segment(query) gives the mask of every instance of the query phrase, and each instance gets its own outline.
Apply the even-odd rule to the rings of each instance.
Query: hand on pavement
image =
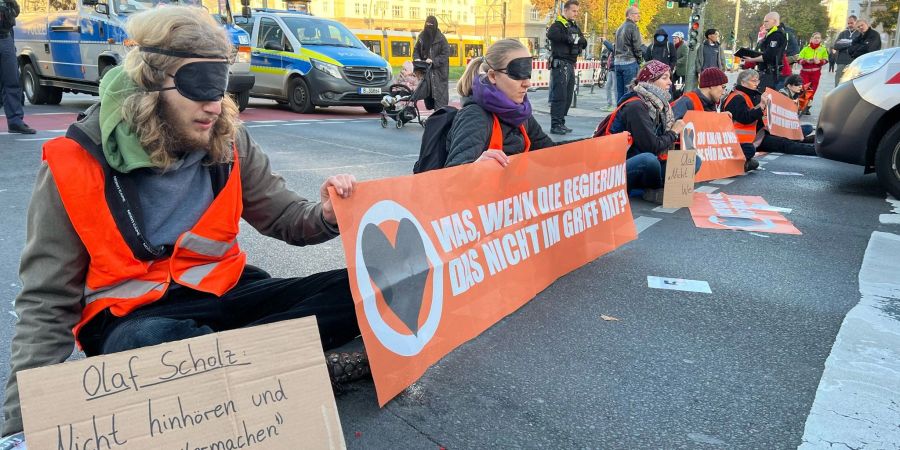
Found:
[[[351,196],[356,187],[357,181],[353,175],[345,174],[339,174],[328,178],[322,185],[320,189],[320,198],[322,205],[322,212],[325,220],[331,224],[337,225],[337,221],[328,187],[333,187],[336,194],[343,198],[347,198]]]

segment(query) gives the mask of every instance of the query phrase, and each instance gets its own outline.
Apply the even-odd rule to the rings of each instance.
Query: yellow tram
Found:
[[[352,32],[373,52],[383,57],[393,66],[399,66],[413,58],[413,51],[418,33],[409,31],[375,30],[353,29]],[[450,34],[445,34],[451,49],[450,60],[450,66],[465,66],[470,58],[483,55],[484,50],[483,39],[477,36]]]

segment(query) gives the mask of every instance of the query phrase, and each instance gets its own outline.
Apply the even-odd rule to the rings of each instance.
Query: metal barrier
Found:
[[[576,62],[575,67],[576,79],[579,80],[581,85],[590,85],[596,78],[601,66],[601,61],[580,61]],[[547,60],[533,60],[532,67],[531,86],[534,88],[549,88],[550,82],[550,69]]]

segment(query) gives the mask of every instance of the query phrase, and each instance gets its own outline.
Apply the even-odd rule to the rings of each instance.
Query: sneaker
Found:
[[[658,204],[663,204],[663,197],[664,189],[660,188],[661,189],[645,189],[642,196],[643,200],[653,203]]]
[[[560,128],[564,130],[566,133],[570,133],[574,130],[564,125],[561,125]]]
[[[550,131],[551,134],[563,135],[567,133],[563,128],[559,127],[552,127]]]
[[[362,379],[371,375],[371,371],[367,354],[363,351],[353,351],[351,352],[330,352],[325,354],[326,364],[331,382],[334,389],[338,394],[344,392],[344,384]]]
[[[759,163],[756,159],[752,158],[745,162],[744,168],[745,172],[747,172],[755,170],[759,168]]]
[[[23,124],[8,124],[8,133],[31,134],[35,134],[37,131],[30,127],[26,124],[22,123]]]

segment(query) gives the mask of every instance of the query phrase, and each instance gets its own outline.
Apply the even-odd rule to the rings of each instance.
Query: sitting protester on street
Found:
[[[768,103],[763,101],[763,94],[759,92],[760,75],[755,69],[748,69],[739,73],[735,87],[731,94],[726,98],[723,111],[731,112],[736,134],[746,158],[745,171],[756,170],[760,164],[753,157],[757,150],[761,151],[803,155],[815,155],[815,150],[813,145],[798,142],[769,134],[765,128],[763,118]]]
[[[527,96],[527,91],[531,84],[531,54],[518,40],[504,39],[491,45],[483,57],[474,58],[469,64],[457,85],[458,93],[463,97],[463,106],[456,115],[447,138],[448,153],[446,167],[493,159],[505,167],[511,155],[553,146],[555,142],[547,136],[532,114],[532,108]]]
[[[669,105],[671,83],[669,66],[659,61],[651,61],[642,68],[632,85],[632,89],[620,101],[617,109],[599,124],[593,136],[601,136],[628,131],[634,141],[627,151],[626,169],[628,189],[644,189],[644,199],[656,203],[661,203],[664,171],[664,163],[668,150],[672,149],[685,125],[682,120],[676,120]],[[701,160],[697,157],[697,171]]]
[[[800,102],[803,96],[807,94],[804,88],[804,81],[800,75],[792,75],[786,79],[785,87],[778,91],[783,94],[795,102],[798,106],[798,113],[804,109],[808,109],[808,104],[804,107]],[[803,142],[813,142],[814,138],[814,125],[806,124],[801,123],[801,127],[803,134],[805,137]]]
[[[339,235],[330,188],[340,197],[349,197],[357,186],[353,175],[330,176],[320,187],[320,202],[309,201],[288,189],[283,178],[274,173],[268,159],[239,122],[237,105],[225,94],[232,47],[227,33],[204,8],[181,6],[152,9],[129,17],[127,35],[137,43],[122,64],[107,73],[100,88],[100,103],[88,109],[82,119],[70,126],[66,135],[46,142],[28,213],[28,230],[19,272],[23,285],[14,305],[19,318],[11,344],[11,371],[6,388],[4,435],[22,431],[17,372],[65,362],[76,343],[89,356],[125,351],[232,329],[315,315],[324,349],[333,349],[360,335],[346,269],[296,278],[271,278],[265,271],[246,264],[247,255],[237,243],[241,219],[263,234],[293,245],[319,244]],[[333,383],[369,373],[365,353],[326,354]],[[350,373],[335,373],[351,359]]]
[[[718,106],[724,95],[728,81],[726,74],[721,70],[711,66],[710,68],[704,69],[699,78],[699,88],[686,93],[672,104],[672,109],[675,119],[682,119],[689,110],[716,112]]]

